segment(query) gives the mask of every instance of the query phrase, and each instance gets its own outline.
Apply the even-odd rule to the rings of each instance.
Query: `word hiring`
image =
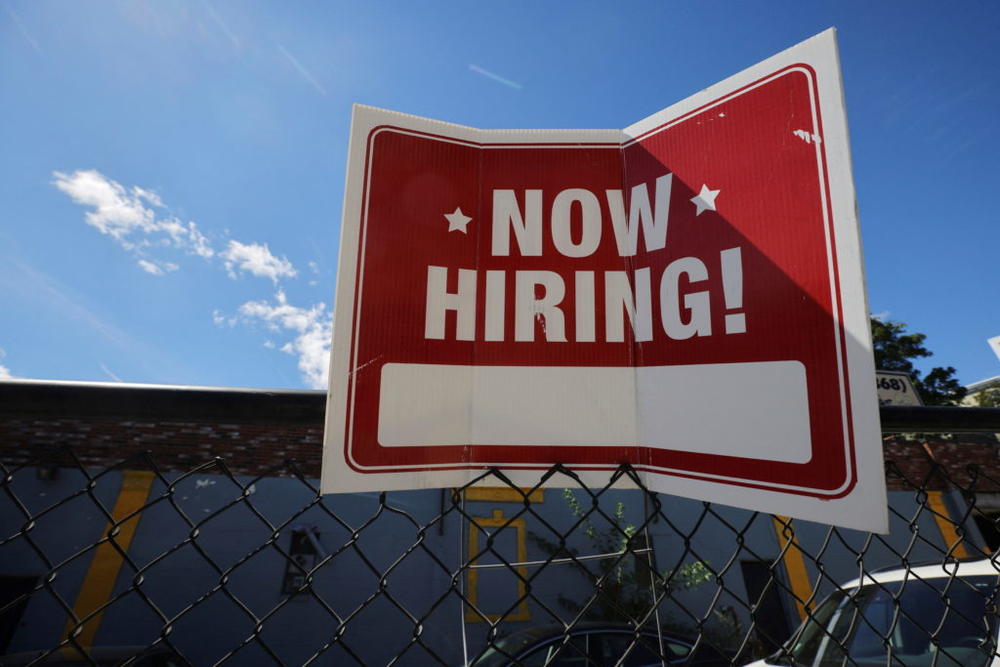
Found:
[[[445,340],[447,312],[455,311],[454,340],[473,341],[481,329],[484,341],[505,341],[509,272],[514,274],[514,342],[534,342],[538,323],[545,341],[566,342],[566,310],[574,319],[574,341],[597,342],[597,277],[601,273],[604,309],[603,341],[625,342],[625,320],[630,323],[633,341],[651,341],[654,334],[652,302],[654,281],[649,267],[628,271],[573,271],[574,303],[565,305],[566,281],[561,273],[545,270],[491,270],[457,269],[457,291],[448,291],[450,268],[430,265],[427,272],[424,338]],[[655,282],[659,292],[660,325],[667,338],[679,340],[712,335],[710,293],[706,290],[680,294],[681,279],[691,286],[710,279],[707,265],[696,257],[682,257],[668,264]],[[635,256],[641,227],[647,251],[665,248],[672,174],[656,179],[655,207],[651,207],[645,184],[633,187],[630,212],[626,216],[621,190],[606,190],[617,246],[621,256]],[[596,251],[601,237],[601,211],[597,196],[588,190],[574,188],[561,191],[553,201],[549,227],[555,249],[565,257],[586,257]],[[493,190],[492,253],[495,257],[511,255],[511,230],[522,256],[542,256],[542,191],[525,190],[525,209],[522,213],[513,190]],[[730,311],[742,308],[743,280],[741,252],[739,247],[720,251],[720,267],[726,308]],[[746,333],[745,313],[729,311],[724,320],[727,334]],[[576,241],[570,232],[572,206],[581,208],[582,233]],[[485,282],[484,303],[477,309],[480,272]],[[482,328],[476,325],[480,313],[484,321]]]

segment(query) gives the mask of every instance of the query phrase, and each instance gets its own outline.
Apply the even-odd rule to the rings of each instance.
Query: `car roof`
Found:
[[[979,559],[968,561],[950,561],[881,570],[870,573],[866,572],[862,577],[854,579],[843,584],[842,588],[848,589],[875,583],[882,584],[892,583],[909,579],[924,579],[1000,575],[1000,563],[990,559]]]

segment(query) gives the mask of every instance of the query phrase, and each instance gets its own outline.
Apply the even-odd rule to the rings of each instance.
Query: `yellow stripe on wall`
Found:
[[[141,515],[137,514],[123,523],[124,518],[138,511],[146,504],[155,474],[149,471],[124,471],[121,488],[112,513],[112,523],[108,524],[103,534],[108,539],[97,546],[72,610],[77,618],[81,619],[97,610],[111,598],[123,561],[111,540],[123,551],[127,553]],[[84,648],[91,648],[103,616],[103,610],[85,623],[76,636],[76,641]],[[71,618],[66,625],[65,638],[70,638],[77,625]],[[108,535],[116,525],[119,532],[112,538]]]
[[[960,535],[956,532],[955,525],[951,519],[951,515],[944,501],[943,492],[939,491],[928,491],[928,504],[933,511],[933,515],[943,539],[946,549],[950,549],[952,555],[958,558],[968,558],[968,553]]]
[[[478,531],[475,527],[495,527],[505,529],[514,529],[516,533],[517,562],[525,562],[527,558],[526,535],[526,523],[524,518],[506,518],[502,509],[493,509],[491,517],[470,517],[471,524],[469,535],[469,554],[475,554],[479,552]],[[518,601],[517,611],[505,615],[485,613],[485,617],[489,622],[504,621],[531,621],[531,614],[526,595],[526,580],[528,576],[527,567],[519,566],[515,569],[519,576],[516,581]],[[483,618],[471,608],[478,604],[478,588],[479,578],[478,569],[468,569],[466,594],[471,607],[465,609],[465,622],[484,622]],[[477,559],[469,561],[469,566],[477,564]]]
[[[807,615],[807,609],[806,602],[812,593],[804,558],[789,517],[785,517],[774,515],[772,519],[779,547],[783,552],[783,560],[789,584],[795,599],[796,608],[800,618],[804,620]]]
[[[508,487],[471,487],[464,490],[466,501],[512,502],[524,502],[526,495],[529,503],[537,503],[544,502],[544,489],[521,488],[521,493],[516,489]]]

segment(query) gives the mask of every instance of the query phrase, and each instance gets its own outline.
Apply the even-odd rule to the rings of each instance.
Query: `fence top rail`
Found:
[[[1000,432],[1000,408],[965,407],[949,406],[898,406],[888,405],[880,407],[881,428],[883,433],[913,432],[934,433],[967,432]]]
[[[0,419],[113,419],[231,423],[256,423],[321,426],[323,422],[326,402],[326,390],[266,389],[117,383],[26,380],[0,380]],[[884,433],[914,432],[933,433],[966,432],[1000,432],[1000,408],[893,406],[880,406],[881,427]]]

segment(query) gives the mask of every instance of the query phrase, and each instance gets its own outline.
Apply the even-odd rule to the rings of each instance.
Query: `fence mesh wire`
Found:
[[[1000,481],[982,464],[944,465],[920,440],[900,444],[902,455],[886,458],[892,528],[888,535],[868,534],[657,494],[645,489],[631,467],[621,466],[602,488],[585,488],[572,470],[558,465],[541,474],[536,488],[514,487],[501,471],[489,470],[468,487],[433,491],[323,496],[294,460],[279,463],[259,476],[237,475],[220,456],[183,471],[162,469],[148,452],[100,468],[83,464],[79,445],[67,444],[58,455],[0,463],[0,578],[0,664],[41,664],[58,659],[81,664],[211,664],[576,665],[743,664],[766,657],[773,664],[986,665],[997,652],[996,524]]]

